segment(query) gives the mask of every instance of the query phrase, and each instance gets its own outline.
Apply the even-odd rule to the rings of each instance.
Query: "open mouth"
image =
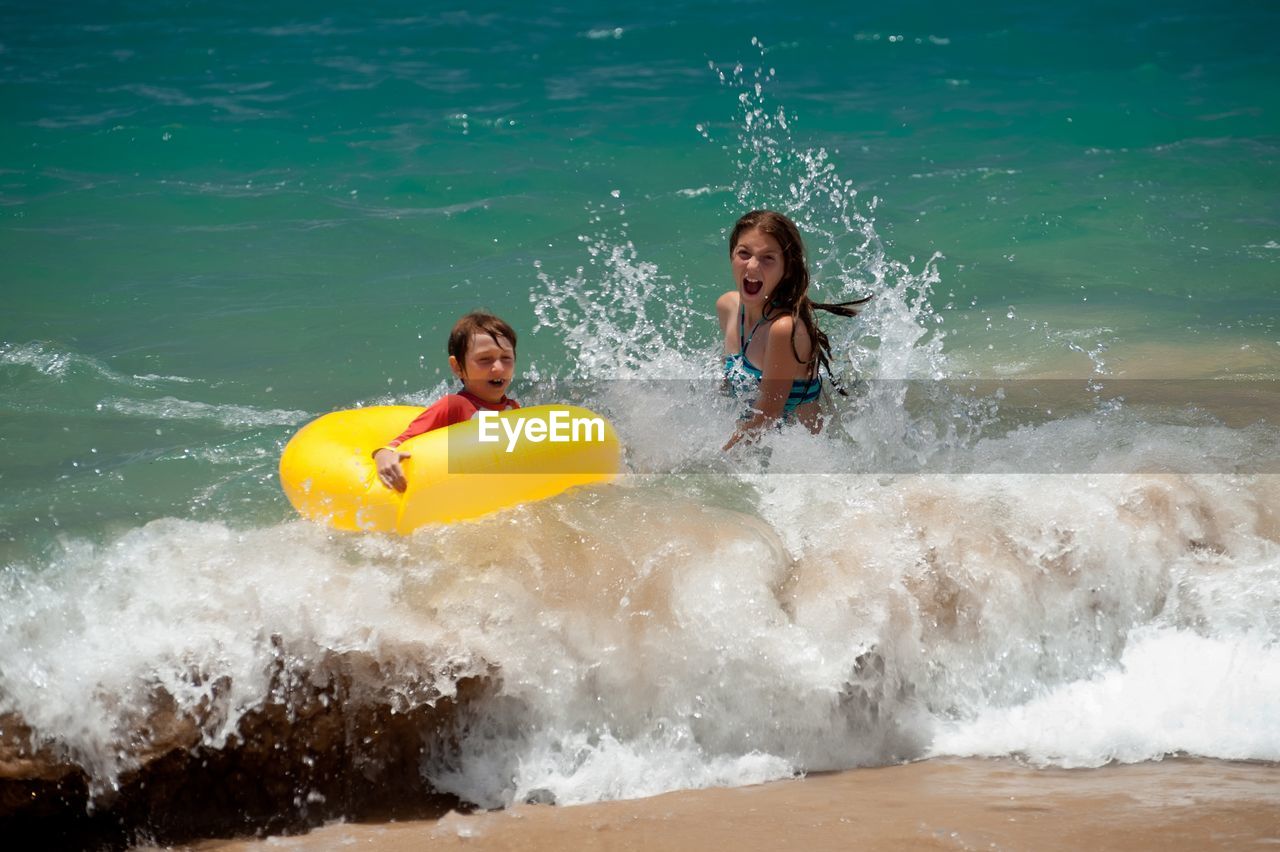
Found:
[[[749,278],[743,278],[743,290],[746,295],[753,296],[759,294],[763,287],[763,281]]]

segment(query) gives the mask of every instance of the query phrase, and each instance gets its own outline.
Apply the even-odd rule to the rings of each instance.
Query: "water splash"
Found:
[[[578,238],[586,250],[587,262],[560,281],[543,271],[541,261],[534,261],[541,288],[531,294],[536,320],[534,334],[548,330],[558,335],[570,356],[567,379],[585,381],[652,378],[689,374],[690,361],[681,353],[687,353],[699,327],[710,319],[696,310],[689,297],[690,287],[687,279],[676,279],[662,272],[655,263],[645,260],[629,236],[626,205],[616,189],[609,200],[588,208],[589,221],[601,230]]]
[[[769,88],[777,75],[774,68],[763,65],[767,50],[757,38],[752,40],[762,63],[749,71],[741,63],[728,70],[711,65],[721,84],[736,91],[737,112],[733,139],[723,146],[734,162],[736,209],[728,212],[734,218],[749,209],[777,209],[795,221],[804,235],[814,284],[811,296],[818,301],[840,301],[871,294],[876,296],[863,313],[860,326],[833,322],[832,343],[841,377],[873,379],[943,378],[948,372],[943,347],[942,316],[931,306],[930,297],[940,278],[941,254],[934,254],[914,273],[908,264],[889,256],[875,226],[876,196],[863,202],[853,180],[842,177],[826,148],[809,148],[795,139],[786,107],[772,104]]]
[[[293,713],[285,694],[290,677],[279,678],[281,665],[296,677],[322,670],[333,657],[345,655],[356,663],[345,675],[388,694],[383,700],[402,711],[452,693],[454,674],[485,671],[451,652],[436,627],[397,603],[404,578],[388,559],[391,542],[359,538],[335,549],[325,530],[302,523],[240,532],[220,524],[167,519],[136,528],[105,546],[68,539],[41,575],[6,574],[5,628],[0,631],[0,715],[15,713],[36,732],[36,746],[49,741],[85,771],[94,794],[118,787],[123,775],[172,748],[225,748],[246,715],[275,705]],[[425,564],[415,571],[420,578],[435,569]],[[157,712],[171,720],[159,725]]]
[[[940,278],[938,254],[915,269],[888,256],[875,224],[876,198],[863,202],[852,180],[843,179],[826,149],[805,147],[792,136],[792,116],[770,102],[769,86],[776,72],[771,68],[721,70],[711,65],[721,84],[734,90],[737,109],[730,140],[724,144],[734,197],[722,221],[730,223],[749,208],[776,208],[796,221],[805,235],[816,300],[836,302],[871,294],[876,296],[856,322],[818,315],[832,342],[832,370],[837,386],[852,387],[865,380],[856,399],[830,394],[829,406],[836,426],[827,432],[845,457],[857,445],[880,447],[872,464],[883,463],[884,452],[917,460],[980,436],[988,403],[936,394],[935,405],[924,419],[907,412],[905,379],[942,380],[948,373],[941,316],[930,304],[930,294]],[[595,233],[579,236],[588,257],[573,273],[558,279],[536,263],[541,287],[531,295],[539,331],[557,334],[569,356],[568,378],[578,381],[629,380],[629,389],[597,389],[595,402],[620,421],[628,446],[651,461],[660,459],[666,470],[720,464],[718,450],[738,413],[732,405],[718,406],[706,393],[718,381],[719,348],[701,344],[716,323],[690,299],[695,293],[686,278],[670,274],[651,261],[629,236],[626,205],[618,190],[586,211]],[[645,391],[637,380],[675,376],[690,380],[687,385]],[[684,436],[685,452],[674,457],[667,437],[674,427]],[[660,424],[635,412],[658,411]],[[706,123],[697,125],[704,138],[714,139]],[[707,291],[699,298],[709,307],[715,294]],[[763,62],[765,48],[753,39]]]

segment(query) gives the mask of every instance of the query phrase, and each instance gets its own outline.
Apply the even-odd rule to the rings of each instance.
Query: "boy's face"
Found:
[[[465,389],[486,402],[496,404],[501,401],[513,378],[515,362],[515,351],[509,340],[500,334],[496,339],[486,332],[476,332],[471,336],[462,365],[453,355],[448,358],[453,372],[463,383]]]

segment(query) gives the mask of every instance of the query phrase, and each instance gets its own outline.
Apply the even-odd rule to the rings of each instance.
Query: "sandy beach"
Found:
[[[1184,759],[1076,770],[1031,768],[1009,760],[947,759],[818,775],[751,787],[677,792],[646,799],[567,807],[523,805],[504,810],[466,815],[452,812],[437,820],[378,824],[331,824],[301,836],[204,842],[188,848],[202,852],[230,852],[266,849],[316,850],[361,848],[382,850],[453,849],[518,850],[702,850],[725,845],[739,852],[785,849],[1013,849],[1020,850],[1139,849],[1184,850],[1261,848],[1280,844],[1280,764]]]

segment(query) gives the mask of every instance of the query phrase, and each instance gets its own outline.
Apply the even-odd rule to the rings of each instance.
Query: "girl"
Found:
[[[724,448],[728,450],[744,438],[754,437],[777,420],[794,416],[816,434],[822,424],[818,403],[822,385],[820,370],[830,371],[828,338],[815,323],[814,308],[852,317],[871,297],[833,304],[813,302],[807,294],[810,281],[802,239],[796,225],[784,215],[770,210],[754,210],[739,218],[729,238],[731,268],[736,287],[717,299],[717,312],[724,337],[725,381],[735,393],[756,394],[749,415],[742,420]]]

